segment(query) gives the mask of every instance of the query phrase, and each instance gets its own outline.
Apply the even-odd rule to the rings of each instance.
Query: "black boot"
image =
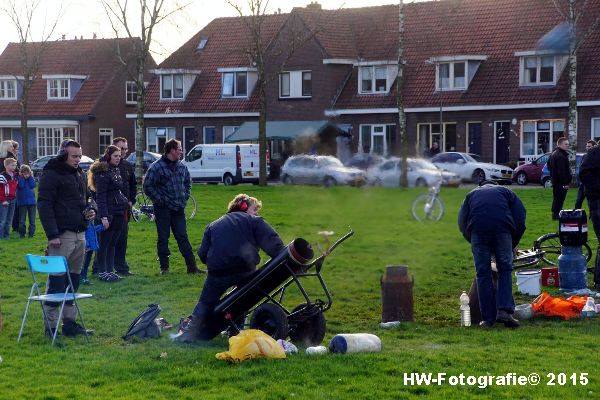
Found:
[[[90,335],[94,334],[94,330],[88,330],[84,329],[81,325],[72,320],[63,320],[62,334],[65,336]]]
[[[520,326],[520,322],[505,310],[498,310],[496,320],[498,322],[504,323],[505,327],[513,328],[516,328]]]
[[[167,274],[169,271],[169,256],[165,256],[167,257],[159,257],[160,272],[161,276],[163,274]]]
[[[191,315],[189,317],[181,321],[178,333],[172,337],[173,342],[189,343],[194,342],[199,340],[200,322],[198,318]]]
[[[186,259],[187,273],[190,274],[194,274],[205,273],[207,272],[198,268],[194,257],[190,257],[189,259]]]

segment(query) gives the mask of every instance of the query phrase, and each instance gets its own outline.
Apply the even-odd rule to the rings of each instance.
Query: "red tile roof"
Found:
[[[93,112],[94,108],[104,92],[114,78],[123,68],[115,55],[115,41],[120,45],[123,54],[127,54],[135,39],[86,39],[82,40],[63,40],[52,42],[48,42],[38,74],[32,86],[29,99],[29,116],[34,117],[68,117],[85,116]],[[41,78],[43,74],[68,75],[85,75],[87,78],[73,100],[47,100],[47,81]],[[19,43],[10,43],[0,56],[0,75],[23,75],[19,62]],[[17,117],[21,114],[17,101],[0,101],[0,117]],[[152,67],[156,64],[151,60],[148,67]],[[35,44],[29,44],[30,48]]]

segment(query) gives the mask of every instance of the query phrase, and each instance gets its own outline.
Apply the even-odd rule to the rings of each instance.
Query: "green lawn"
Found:
[[[58,346],[52,348],[42,333],[41,310],[34,304],[21,345],[15,344],[31,279],[25,267],[24,254],[42,252],[46,243],[40,224],[34,239],[0,241],[0,303],[6,324],[0,335],[0,399],[196,399],[203,398],[306,399],[401,399],[424,398],[468,399],[472,398],[515,399],[560,398],[564,399],[599,398],[600,376],[594,350],[600,327],[600,319],[564,321],[540,318],[524,322],[520,329],[510,330],[498,327],[488,331],[459,327],[459,294],[469,288],[474,272],[469,247],[456,228],[457,211],[468,189],[445,189],[441,192],[448,211],[437,225],[421,225],[411,219],[409,210],[412,199],[423,190],[288,187],[276,186],[261,188],[254,186],[229,187],[197,185],[193,188],[200,209],[188,229],[193,247],[198,248],[205,225],[222,214],[228,201],[240,190],[260,198],[265,206],[262,215],[275,227],[286,242],[300,236],[325,248],[318,231],[331,230],[341,236],[351,226],[357,233],[326,259],[322,273],[334,298],[333,307],[326,313],[327,325],[325,344],[337,333],[370,332],[382,338],[384,351],[374,354],[308,356],[302,352],[285,360],[261,360],[232,365],[215,359],[215,354],[228,349],[226,340],[218,338],[204,345],[172,345],[166,331],[160,339],[126,342],[121,339],[132,319],[149,303],[158,302],[164,311],[160,314],[173,324],[192,311],[205,278],[189,275],[172,239],[171,275],[159,276],[156,258],[154,225],[148,222],[131,224],[128,258],[135,276],[110,284],[96,281],[83,289],[94,294],[93,299],[80,302],[88,326],[97,330],[89,345],[84,338],[61,338]],[[406,264],[414,278],[415,323],[404,323],[397,330],[380,330],[380,277],[389,264]],[[538,386],[496,385],[485,388],[474,386],[404,384],[406,372],[472,376],[539,373],[542,381]],[[557,224],[550,220],[551,191],[540,189],[515,189],[528,209],[527,231],[520,247],[527,248],[537,236],[557,229]],[[587,386],[571,382],[572,374],[589,373]],[[516,295],[517,303],[532,301],[526,296]],[[555,385],[548,385],[550,373],[557,374]],[[567,205],[574,203],[574,189],[567,198]],[[567,374],[567,382],[557,378],[559,373]]]

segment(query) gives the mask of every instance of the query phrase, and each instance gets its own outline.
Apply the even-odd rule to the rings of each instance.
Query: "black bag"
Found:
[[[156,321],[156,319],[162,310],[158,304],[149,304],[144,311],[137,316],[130,325],[127,332],[122,338],[126,340],[134,336],[142,338],[152,338],[159,337],[161,330]]]

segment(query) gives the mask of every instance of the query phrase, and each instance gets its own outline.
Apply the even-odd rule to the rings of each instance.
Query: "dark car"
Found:
[[[161,154],[150,152],[144,151],[143,165],[143,169],[144,173],[147,171],[151,164],[161,158]],[[134,165],[135,165],[136,161],[136,154],[137,153],[133,152],[125,159]]]
[[[526,185],[531,182],[532,183],[542,183],[542,171],[544,167],[548,160],[551,153],[547,153],[542,155],[541,155],[530,162],[520,165],[514,170],[513,179],[520,185]]]
[[[39,178],[45,166],[51,158],[55,158],[55,155],[46,155],[48,156],[43,156],[30,163],[30,167],[32,171],[32,173],[35,178]],[[82,155],[82,157],[79,165],[82,169],[82,170],[87,172],[91,166],[94,160],[88,156]]]

